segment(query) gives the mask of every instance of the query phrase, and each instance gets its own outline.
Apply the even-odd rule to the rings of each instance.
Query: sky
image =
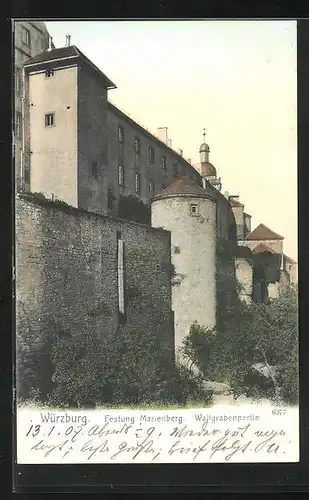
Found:
[[[174,149],[182,149],[185,158],[190,158],[193,164],[199,163],[199,148],[203,140],[202,131],[206,127],[206,140],[210,147],[210,159],[222,181],[222,192],[228,191],[230,195],[238,195],[245,206],[245,212],[252,215],[252,230],[261,222],[284,237],[284,253],[297,260],[297,94],[296,21],[158,21],[50,21],[45,23],[57,48],[65,46],[66,34],[71,35],[71,44],[75,45],[117,85],[117,89],[109,90],[109,100],[155,135],[159,127],[168,127],[168,135]]]

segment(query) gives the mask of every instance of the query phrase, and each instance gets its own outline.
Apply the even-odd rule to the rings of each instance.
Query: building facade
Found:
[[[212,328],[216,326],[218,271],[225,285],[227,276],[232,278],[234,289],[238,280],[241,287],[240,298],[246,302],[266,300],[277,295],[282,283],[296,281],[296,263],[283,254],[283,238],[262,225],[251,232],[251,215],[246,213],[238,195],[221,194],[222,183],[209,159],[210,148],[204,139],[200,149],[200,163],[194,167],[181,155],[129,117],[108,100],[108,92],[117,86],[77,48],[69,45],[56,50],[50,46],[23,64],[24,118],[20,189],[26,193],[39,194],[44,201],[44,210],[33,201],[20,197],[16,228],[20,233],[18,244],[17,279],[20,284],[19,299],[21,303],[38,294],[33,318],[39,315],[47,321],[55,317],[63,329],[87,328],[90,324],[98,331],[114,331],[122,320],[133,326],[161,325],[162,331],[174,331],[176,354],[180,360],[179,349],[193,322]],[[151,225],[132,224],[117,218],[117,204],[120,199],[129,195],[151,206]],[[264,274],[257,276],[261,243],[274,258],[275,272],[269,280],[268,294],[261,291],[265,283]],[[233,250],[233,262],[218,261],[218,249],[227,243]],[[66,204],[66,209],[61,212],[59,202]],[[61,268],[69,281],[63,282]],[[27,303],[20,311],[34,307]],[[87,297],[87,312],[84,306],[85,293]],[[33,239],[30,233],[31,225],[34,229]],[[20,316],[20,325],[25,320]]]
[[[28,125],[24,123],[24,114],[26,110],[24,108],[24,87],[23,66],[26,61],[48,49],[50,38],[44,22],[28,21],[15,21],[13,24],[14,56],[14,116],[13,139],[13,155],[15,167],[17,189],[21,188],[21,180],[23,176],[27,180],[29,173],[29,164],[26,157],[22,154],[25,147],[23,147],[24,129]],[[25,166],[23,167],[23,160],[27,160]],[[23,168],[23,172],[20,171]]]
[[[43,52],[25,63],[25,84],[27,89],[29,116],[29,129],[26,133],[29,143],[30,179],[28,190],[32,192],[40,192],[49,198],[60,199],[76,207],[85,208],[98,213],[107,214],[113,213],[114,203],[121,196],[133,195],[146,203],[179,176],[187,176],[196,182],[201,184],[201,178],[197,171],[181,156],[126,115],[108,101],[108,90],[117,86],[105,75],[74,45],[62,48]]]

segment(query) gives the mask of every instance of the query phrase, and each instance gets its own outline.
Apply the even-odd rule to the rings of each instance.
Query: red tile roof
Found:
[[[185,196],[185,195],[198,197],[209,198],[213,198],[214,194],[210,191],[205,190],[189,179],[185,177],[183,177],[171,184],[152,199],[155,200],[161,198],[177,196]]]
[[[264,224],[260,224],[259,226],[246,237],[246,240],[282,240],[285,238],[280,235],[276,233],[266,226]]]

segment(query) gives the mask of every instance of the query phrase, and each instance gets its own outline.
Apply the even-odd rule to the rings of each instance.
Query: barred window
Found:
[[[150,197],[153,197],[154,195],[154,184],[152,180],[153,179],[149,179],[148,188],[149,186],[149,193]]]
[[[122,144],[124,143],[124,129],[123,127],[119,125],[118,128],[118,142]]]
[[[45,127],[55,126],[55,114],[53,113],[47,113],[49,114],[45,114]]]
[[[124,186],[124,169],[123,165],[119,165],[118,168],[118,185],[122,187]]]
[[[134,147],[136,155],[140,155],[140,139],[137,137],[135,137],[134,143]]]
[[[162,156],[161,161],[161,165],[163,173],[166,173],[167,169],[166,156]]]
[[[98,166],[97,161],[92,161],[91,168],[92,177],[95,179],[97,179],[98,175]]]
[[[149,163],[152,164],[154,163],[155,159],[155,154],[154,149],[153,147],[149,147]]]
[[[178,164],[179,163],[175,162],[173,164],[173,174],[176,178],[178,175]]]
[[[16,68],[15,73],[15,85],[16,93],[19,94],[21,93],[22,89],[22,71],[20,68]]]
[[[20,112],[16,112],[15,130],[15,132],[16,138],[21,139],[22,139],[22,116]]]
[[[141,177],[139,172],[136,172],[135,175],[135,192],[140,195],[141,191]]]

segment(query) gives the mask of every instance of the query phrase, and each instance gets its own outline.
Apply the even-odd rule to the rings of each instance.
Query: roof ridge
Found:
[[[277,239],[282,240],[285,238],[271,229],[263,223],[260,223],[256,228],[247,235],[245,239],[248,240],[268,240]]]

